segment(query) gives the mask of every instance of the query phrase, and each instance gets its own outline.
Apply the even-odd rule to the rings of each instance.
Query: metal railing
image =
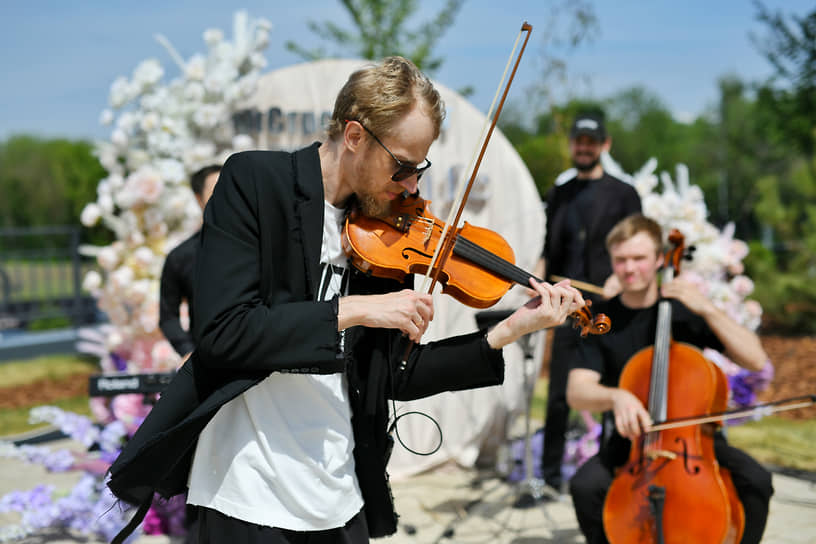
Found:
[[[0,332],[16,331],[35,331],[78,326],[94,323],[99,320],[95,299],[82,291],[81,284],[84,272],[94,267],[94,263],[81,257],[78,252],[80,240],[80,228],[76,226],[45,226],[37,227],[0,229]]]

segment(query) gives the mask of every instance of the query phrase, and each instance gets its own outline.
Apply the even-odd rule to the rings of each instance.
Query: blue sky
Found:
[[[106,107],[110,84],[118,75],[129,75],[141,59],[157,57],[173,77],[173,62],[152,36],[163,33],[185,58],[205,49],[202,32],[215,26],[231,36],[232,15],[237,8],[268,19],[273,25],[266,54],[269,70],[302,61],[283,47],[289,39],[311,48],[318,41],[307,29],[307,21],[334,20],[350,28],[347,15],[337,0],[302,0],[298,2],[247,0],[240,4],[210,0],[143,1],[136,2],[35,0],[16,2],[5,0],[0,7],[0,74],[0,139],[18,133],[79,138],[106,138],[108,129],[98,125],[99,112]],[[555,95],[562,98],[569,92],[587,96],[603,97],[638,84],[657,94],[679,119],[697,116],[716,103],[718,78],[730,73],[749,81],[768,77],[771,68],[749,40],[749,32],[762,33],[763,27],[755,21],[755,6],[747,0],[696,0],[676,1],[594,0],[593,5],[601,27],[592,40],[574,51],[552,50],[569,63],[570,87],[553,86]],[[486,111],[520,25],[525,19],[535,27],[511,93],[511,102],[541,77],[537,73],[551,10],[564,0],[467,0],[434,52],[446,60],[434,78],[454,90],[471,84],[477,91],[470,99],[481,111]],[[764,5],[787,14],[803,15],[813,9],[813,0],[765,0]],[[426,13],[438,11],[438,3],[427,0],[420,3]]]

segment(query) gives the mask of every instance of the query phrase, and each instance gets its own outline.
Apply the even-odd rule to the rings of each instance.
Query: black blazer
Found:
[[[356,472],[365,503],[365,513],[372,538],[396,532],[396,516],[385,470],[391,445],[387,399],[412,400],[441,392],[501,384],[504,368],[500,350],[491,350],[480,332],[415,347],[406,365],[399,364],[405,347],[399,331],[354,327],[346,331],[346,354],[338,354],[337,318],[331,302],[314,302],[323,226],[323,191],[317,143],[294,153],[257,151],[235,154],[226,162],[204,216],[194,289],[197,347],[111,468],[110,488],[118,498],[141,506],[133,521],[117,536],[124,538],[141,520],[155,491],[166,498],[184,492],[197,437],[219,407],[275,372],[329,373],[347,371],[355,446],[354,451]],[[396,281],[370,278],[359,272],[352,274],[349,292],[359,294],[385,293],[405,287]]]

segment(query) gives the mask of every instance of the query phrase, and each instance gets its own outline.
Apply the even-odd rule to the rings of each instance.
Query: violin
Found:
[[[728,471],[718,465],[714,452],[713,434],[720,421],[715,417],[712,423],[650,429],[632,444],[627,462],[616,474],[606,496],[603,512],[604,528],[610,543],[735,543],[740,541],[744,527],[744,512]],[[620,377],[619,386],[637,396],[648,410],[653,421],[682,419],[694,415],[720,413],[726,408],[728,387],[725,375],[716,365],[708,361],[697,348],[673,341],[671,337],[671,302],[662,299],[658,306],[657,330],[654,345],[643,349],[629,359]],[[663,281],[670,281],[686,255],[683,235],[674,229],[668,238],[675,248],[665,255]]]
[[[424,274],[433,273],[442,286],[442,292],[471,307],[483,309],[492,306],[516,283],[529,287],[529,278],[544,281],[514,265],[515,259],[513,250],[503,237],[494,231],[464,222],[462,228],[446,230],[445,223],[428,211],[429,203],[417,194],[403,195],[393,201],[389,215],[382,218],[367,217],[355,209],[347,216],[342,233],[343,248],[356,268],[371,275],[402,281],[409,274]],[[587,300],[587,305],[570,315],[575,319],[574,326],[581,329],[581,335],[606,333],[611,327],[610,320],[604,314],[592,315],[588,307],[592,302]],[[452,252],[445,260],[432,265],[433,256],[440,243],[446,243],[445,236],[452,245]]]

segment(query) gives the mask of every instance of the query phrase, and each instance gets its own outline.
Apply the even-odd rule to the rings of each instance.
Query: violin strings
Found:
[[[458,236],[453,251],[457,254],[482,266],[508,280],[513,281],[522,285],[527,285],[528,279],[531,275],[506,260],[471,241],[461,236]]]

